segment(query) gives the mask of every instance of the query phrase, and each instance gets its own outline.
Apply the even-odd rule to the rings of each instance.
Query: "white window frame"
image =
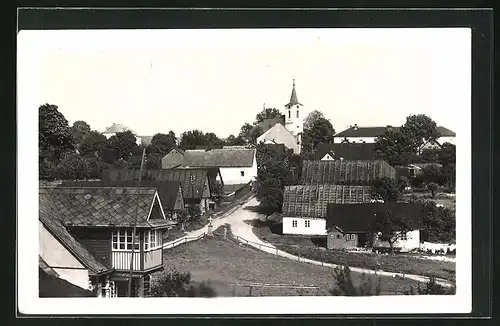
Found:
[[[132,250],[132,239],[133,231],[128,229],[119,229],[112,231],[112,236],[111,243],[112,251],[131,252]],[[136,231],[135,238],[135,242],[134,251],[140,251],[140,240],[139,233],[140,232]]]
[[[298,221],[296,220],[292,220],[292,227],[297,227]]]
[[[308,228],[310,227],[310,220],[305,220],[305,227]]]
[[[162,230],[149,230],[145,232],[144,241],[144,252],[156,250],[162,248],[163,242],[163,234]]]
[[[405,232],[401,232],[400,235],[400,240],[404,241],[408,240],[407,233]]]

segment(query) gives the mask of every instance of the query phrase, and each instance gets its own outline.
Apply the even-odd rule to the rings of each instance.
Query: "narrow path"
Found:
[[[334,268],[338,267],[339,265],[332,264],[299,257],[280,250],[271,244],[263,241],[254,234],[251,225],[244,221],[257,220],[262,216],[248,208],[257,206],[258,202],[254,195],[242,205],[230,210],[218,218],[211,221],[214,229],[226,223],[230,225],[233,236],[240,242],[248,245],[262,251],[297,261]],[[421,275],[409,274],[394,272],[390,272],[379,270],[377,271],[369,269],[354,267],[350,267],[351,271],[359,273],[374,274],[382,276],[395,277],[402,277],[421,282],[427,282],[429,278]],[[207,227],[187,233],[187,238],[202,236],[200,235],[207,231]],[[444,286],[448,287],[452,285],[449,281],[442,279],[436,279],[436,282]]]

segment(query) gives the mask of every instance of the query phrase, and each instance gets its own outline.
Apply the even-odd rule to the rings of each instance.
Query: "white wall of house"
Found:
[[[407,240],[399,240],[394,243],[393,247],[396,248],[400,248],[402,252],[403,251],[408,251],[419,248],[420,246],[420,231],[419,230],[415,230],[407,232],[406,236]],[[377,247],[388,248],[390,247],[388,242],[384,241],[374,240],[374,245],[372,246]]]
[[[443,144],[447,142],[455,145],[456,139],[456,137],[441,137],[438,140],[437,139],[438,143],[442,145]]]
[[[282,225],[283,229],[283,234],[308,235],[317,235],[321,236],[326,235],[326,219],[316,218],[290,217],[283,217]]]
[[[61,278],[75,285],[85,289],[89,289],[89,276],[88,269],[79,262],[44,226],[40,221],[39,223],[39,254],[42,258],[54,271],[58,273]]]
[[[271,143],[282,144],[289,149],[292,149],[295,154],[300,153],[300,144],[296,144],[298,141],[296,137],[281,124],[277,123],[263,134],[257,138],[257,143],[263,142],[266,143]],[[300,143],[300,138],[298,142]],[[300,137],[300,135],[296,136]]]
[[[362,142],[369,143],[375,143],[377,137],[346,137],[347,141],[351,143],[364,143]],[[334,143],[342,143],[345,139],[345,137],[334,137]]]
[[[253,162],[252,166],[248,167],[221,167],[220,172],[222,180],[225,185],[238,184],[244,184],[254,180],[257,176],[257,165],[256,154],[254,154]]]
[[[323,161],[330,161],[335,159],[329,154],[326,154],[323,156],[324,157],[320,159]]]

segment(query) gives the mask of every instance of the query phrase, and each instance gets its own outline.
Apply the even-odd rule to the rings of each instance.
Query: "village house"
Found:
[[[242,146],[232,146],[228,147],[203,150],[204,149],[187,150],[183,153],[182,168],[217,168],[220,170],[221,178],[224,184],[229,185],[239,184],[243,185],[255,180],[257,173],[256,149]],[[177,163],[169,162],[169,158],[173,158],[177,162],[178,156],[167,155],[162,160],[162,165],[167,166],[171,166]]]
[[[304,160],[303,163],[301,178],[301,184],[318,184],[316,185],[329,184],[358,185],[370,185],[377,180],[385,177],[395,179],[396,175],[395,169],[386,162],[382,160],[355,160],[351,161],[347,160]]]
[[[420,231],[423,211],[422,204],[416,203],[379,203],[351,204],[347,205],[343,204],[329,203],[328,205],[326,221],[327,237],[327,249],[355,249],[362,248],[387,249],[390,247],[388,242],[379,240],[379,235],[372,228],[373,223],[378,214],[383,214],[388,211],[402,216],[409,222],[412,227],[410,231],[400,235],[393,245],[394,250],[404,252],[413,250],[419,248],[420,244]]]
[[[375,143],[319,143],[317,149],[316,160],[360,160],[364,161],[375,160],[377,159],[375,148]]]
[[[217,198],[221,195],[217,191],[217,185],[219,182],[223,188],[224,185],[218,168],[183,168],[169,169],[147,170],[143,171],[143,180],[166,181],[179,181],[181,185],[184,202],[184,207],[198,206],[203,214],[211,209],[215,208]],[[130,181],[138,182],[140,174],[140,170],[122,169],[103,169],[102,180],[107,183],[112,183]]]
[[[400,127],[389,126],[367,127],[361,127],[356,124],[334,135],[334,143],[375,143],[378,136],[381,136],[390,130],[394,131],[398,131]],[[455,144],[456,133],[442,126],[438,126],[437,128],[439,135],[438,139],[425,143],[420,150],[428,148],[434,148],[447,142],[453,144]]]
[[[173,148],[162,158],[161,163],[161,168],[164,169],[170,169],[182,166],[185,151],[183,149],[179,148]]]
[[[327,205],[330,203],[349,204],[354,203],[371,203],[371,186],[335,185],[326,185],[297,185],[285,187],[284,192],[282,211],[282,217],[283,234],[306,235],[311,235],[326,236],[326,227]]]
[[[39,254],[45,263],[63,279],[84,289],[91,290],[98,297],[127,297],[130,268],[132,264],[132,295],[136,297],[149,296],[150,274],[163,269],[162,240],[164,231],[172,226],[173,222],[166,219],[158,193],[155,188],[144,188],[138,193],[136,188],[79,187],[39,187]],[[133,240],[133,226],[136,221],[136,236]]]
[[[417,178],[422,175],[425,167],[432,165],[442,169],[442,165],[438,163],[410,163],[412,164],[404,165],[395,165],[394,167],[396,171],[396,174],[398,179],[404,176],[405,177],[411,179]]]
[[[108,139],[113,136],[114,136],[118,133],[129,131],[135,136],[136,140],[136,144],[139,145],[147,146],[151,143],[152,137],[153,136],[139,136],[132,130],[124,125],[113,123],[111,126],[106,128],[102,133],[102,135],[103,135]]]
[[[72,284],[59,276],[53,269],[49,267],[43,259],[39,256],[39,297],[42,298],[53,297],[51,298],[74,297],[96,297],[96,294],[91,291]]]

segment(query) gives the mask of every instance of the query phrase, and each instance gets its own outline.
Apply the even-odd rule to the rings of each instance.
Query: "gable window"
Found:
[[[244,177],[245,175],[245,173],[242,169],[240,172],[240,176]]]
[[[293,220],[292,223],[292,227],[297,227],[297,220]]]
[[[310,227],[310,220],[305,220],[305,227]]]

